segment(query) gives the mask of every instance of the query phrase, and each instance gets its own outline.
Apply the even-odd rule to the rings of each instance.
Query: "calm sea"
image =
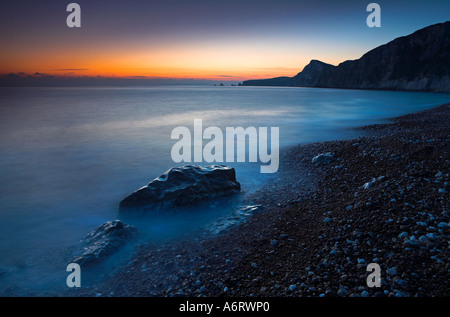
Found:
[[[203,119],[203,126],[232,127],[280,127],[280,147],[301,143],[357,137],[359,132],[347,128],[383,121],[387,118],[429,108],[450,101],[450,94],[295,88],[173,86],[132,88],[0,88],[0,294],[20,294],[26,290],[64,290],[66,274],[65,269],[74,247],[85,234],[104,222],[118,218],[118,204],[121,199],[170,168],[179,164],[173,163],[170,152],[175,140],[171,140],[171,130],[182,125],[192,130],[194,119]],[[154,215],[151,221],[131,223],[146,235],[144,239],[160,243],[213,221],[220,213],[195,215]],[[264,182],[265,176],[259,173],[260,163],[233,163],[244,192],[253,190]]]

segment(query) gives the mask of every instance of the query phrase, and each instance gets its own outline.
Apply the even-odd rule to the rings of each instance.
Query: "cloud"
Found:
[[[59,69],[53,69],[56,71],[85,71],[90,69],[87,68],[63,68]]]
[[[217,75],[217,77],[228,78],[235,78],[238,76],[226,75]]]
[[[44,78],[54,78],[56,77],[52,75],[47,73],[35,72],[35,73],[29,76],[26,77]]]

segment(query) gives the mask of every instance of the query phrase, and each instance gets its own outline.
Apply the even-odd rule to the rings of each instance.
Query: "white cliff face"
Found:
[[[450,21],[428,27],[418,31],[408,36],[398,38],[388,43],[370,51],[357,60],[345,62],[323,74],[316,86],[326,87],[345,88],[380,89],[405,90],[435,91],[450,92],[450,83],[449,79],[450,69]]]
[[[300,73],[291,78],[285,78],[282,82],[271,80],[254,80],[250,82],[244,82],[244,85],[255,86],[287,86],[310,87],[365,89],[408,90],[450,92],[450,21],[433,25],[417,31],[410,35],[398,38],[384,45],[378,47],[364,54],[360,59],[343,62],[337,66],[330,65],[313,59]]]

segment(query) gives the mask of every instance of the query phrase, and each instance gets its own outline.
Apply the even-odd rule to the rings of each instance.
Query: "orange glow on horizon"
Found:
[[[177,43],[177,45],[165,45],[154,47],[145,46],[105,47],[91,46],[69,47],[64,45],[51,50],[43,49],[34,51],[31,59],[29,51],[18,48],[0,52],[0,59],[3,64],[0,68],[0,73],[18,73],[33,74],[37,72],[54,76],[73,77],[97,77],[95,76],[126,78],[170,78],[181,79],[185,78],[224,81],[238,81],[286,76],[294,76],[308,64],[312,56],[317,59],[318,54],[306,51],[301,54],[296,54],[275,48],[271,49],[248,46],[243,44],[230,47],[215,43],[208,45],[204,43],[195,45],[184,46]],[[328,59],[323,62],[336,63],[343,60],[336,58],[332,61]]]
[[[248,72],[245,71],[233,72],[233,75],[221,75],[222,72],[218,71],[200,71],[192,69],[178,70],[165,69],[157,70],[152,70],[148,71],[131,69],[131,70],[116,69],[100,70],[96,71],[88,70],[65,70],[63,71],[45,70],[40,69],[35,72],[19,72],[9,71],[0,73],[2,76],[10,74],[21,74],[24,76],[46,76],[82,78],[83,77],[96,77],[134,79],[154,79],[158,78],[165,79],[194,79],[203,80],[226,81],[241,81],[255,79],[260,79],[287,76],[291,77],[297,74],[302,69],[293,69],[289,72],[285,70],[274,72],[270,72],[263,70],[257,71],[253,70]]]

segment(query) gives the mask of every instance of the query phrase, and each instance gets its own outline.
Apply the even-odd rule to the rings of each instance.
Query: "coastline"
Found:
[[[67,292],[71,296],[210,296],[257,297],[342,296],[449,296],[448,279],[448,244],[450,205],[448,201],[450,156],[449,135],[450,103],[428,110],[391,119],[390,123],[361,127],[367,135],[356,139],[308,144],[291,147],[283,154],[278,174],[273,181],[248,199],[249,203],[262,205],[264,210],[249,217],[247,221],[217,236],[198,237],[191,240],[175,241],[162,246],[145,245],[138,250],[131,261],[112,276],[94,287]],[[367,270],[368,263],[378,263],[381,268],[381,288],[366,286]],[[334,160],[330,164],[317,165],[310,162],[313,157],[326,152],[334,152]],[[377,179],[367,189],[361,188],[373,179]]]

